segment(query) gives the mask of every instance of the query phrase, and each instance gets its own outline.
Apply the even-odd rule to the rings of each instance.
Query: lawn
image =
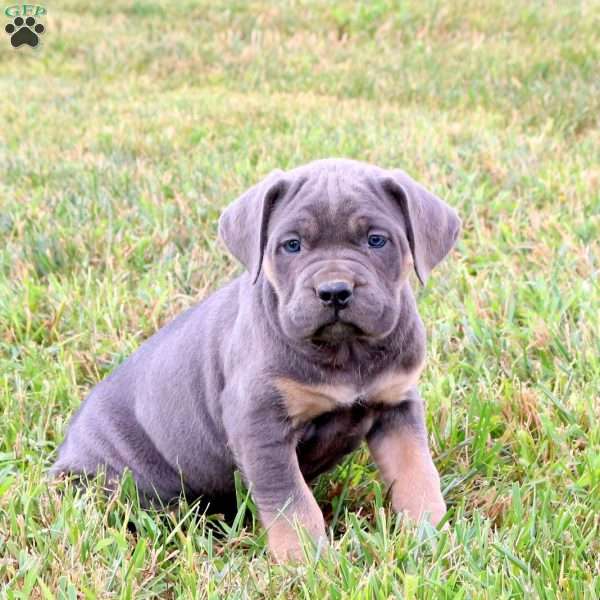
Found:
[[[600,131],[600,4],[596,2],[455,1],[288,2],[85,2],[76,0],[49,4],[41,47],[12,49],[2,23],[0,50],[0,589],[1,598],[490,598],[600,598]],[[269,559],[251,501],[241,502],[239,519],[230,527],[183,504],[178,511],[162,513],[140,510],[130,483],[108,498],[93,488],[82,494],[67,483],[49,481],[45,474],[72,414],[88,391],[159,327],[241,271],[216,239],[217,219],[223,207],[273,168],[288,168],[326,156],[345,156],[406,170],[457,209],[465,224],[458,247],[417,294],[428,333],[428,362],[419,387],[426,401],[431,445],[449,507],[447,531],[412,525],[390,513],[384,488],[364,448],[315,484],[315,493],[328,521],[332,550],[299,566],[279,566]]]

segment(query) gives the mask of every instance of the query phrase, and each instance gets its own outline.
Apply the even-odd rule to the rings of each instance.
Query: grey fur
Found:
[[[290,419],[275,380],[282,377],[313,385],[351,385],[360,390],[389,369],[410,369],[424,360],[425,334],[406,275],[411,259],[422,282],[453,246],[461,224],[454,211],[403,173],[348,160],[326,159],[285,172],[277,171],[241,196],[222,214],[219,230],[228,248],[249,270],[162,328],[91,392],[72,420],[53,471],[92,474],[105,469],[115,479],[128,467],[144,497],[169,502],[185,492],[190,500],[203,495],[217,509],[234,498],[234,469],[240,468],[262,513],[277,510],[298,493],[298,467],[307,481],[331,467],[363,440],[406,424],[423,433],[424,429],[421,401],[414,387],[393,406],[370,402],[369,397],[357,397],[352,406],[340,406],[298,426]],[[336,314],[343,322],[331,323],[335,311],[318,300],[313,287],[333,269],[336,277],[351,278],[355,293],[350,307]],[[366,235],[374,227],[389,234],[389,244],[379,251],[366,246]],[[280,244],[291,231],[300,232],[303,246],[298,255],[286,254]]]

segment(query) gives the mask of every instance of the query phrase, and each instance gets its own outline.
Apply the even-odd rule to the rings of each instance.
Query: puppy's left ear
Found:
[[[252,187],[225,209],[219,220],[219,234],[228,249],[246,268],[251,273],[253,284],[257,281],[261,269],[262,261],[267,240],[267,234],[270,214],[277,199],[284,195],[289,186],[289,182],[284,178],[284,172],[280,170],[275,170],[266,177],[263,181]]]
[[[395,200],[401,209],[404,219],[407,236],[414,262],[415,271],[421,283],[425,285],[431,270],[444,259],[456,242],[461,226],[461,221],[454,209],[419,184],[404,172],[400,170],[393,170],[380,181],[385,192]]]

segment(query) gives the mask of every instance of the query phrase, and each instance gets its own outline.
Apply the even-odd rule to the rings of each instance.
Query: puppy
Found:
[[[220,217],[219,233],[230,252],[247,268],[242,275],[162,328],[91,392],[71,422],[53,472],[91,475],[104,470],[112,481],[129,468],[144,499],[170,502],[184,492],[190,500],[202,496],[213,508],[234,503],[234,470],[239,469],[250,489],[268,535],[269,548],[277,560],[298,558],[302,549],[295,528],[296,521],[316,539],[326,537],[324,519],[307,483],[366,441],[385,482],[391,486],[392,507],[416,520],[427,516],[435,525],[446,512],[438,475],[428,449],[423,407],[416,385],[425,360],[425,333],[408,279],[412,267],[423,285],[432,269],[449,253],[457,238],[461,223],[454,210],[399,170],[388,170],[352,160],[326,159],[285,172],[275,171],[229,206]]]

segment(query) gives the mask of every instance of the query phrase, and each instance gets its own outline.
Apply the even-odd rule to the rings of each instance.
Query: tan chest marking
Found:
[[[284,399],[288,414],[294,424],[304,423],[324,413],[339,408],[351,406],[359,397],[368,404],[387,404],[391,406],[403,402],[406,392],[417,382],[423,368],[423,363],[411,371],[404,371],[390,372],[381,375],[372,382],[362,388],[347,384],[331,384],[307,385],[288,378],[277,378],[274,383]]]
[[[275,384],[283,397],[289,416],[295,424],[306,422],[324,413],[341,406],[350,406],[357,396],[351,386],[319,385],[308,385],[286,378],[277,378]]]
[[[393,405],[403,401],[407,391],[416,384],[424,367],[424,362],[411,371],[398,371],[385,373],[375,380],[368,393],[368,398],[369,402]]]

